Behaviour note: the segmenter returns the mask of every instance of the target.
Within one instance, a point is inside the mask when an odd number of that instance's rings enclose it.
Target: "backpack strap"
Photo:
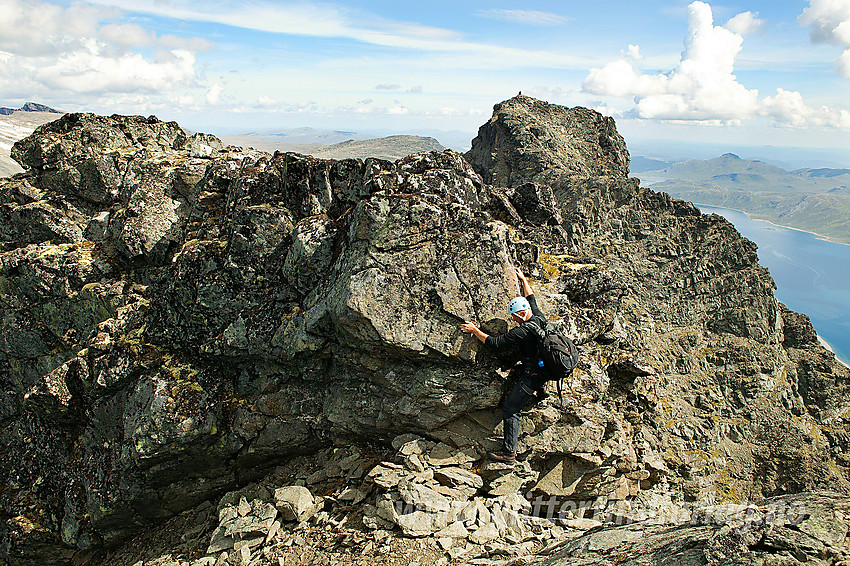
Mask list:
[[[524,323],[529,325],[537,336],[539,340],[538,345],[538,351],[542,346],[542,342],[546,335],[546,326],[547,324],[545,320],[538,320],[540,317],[534,316]]]

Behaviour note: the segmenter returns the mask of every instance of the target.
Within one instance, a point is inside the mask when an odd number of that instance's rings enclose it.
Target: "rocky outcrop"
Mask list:
[[[466,156],[487,183],[502,187],[515,187],[527,182],[547,183],[554,186],[592,179],[620,180],[627,178],[630,158],[624,140],[617,132],[614,120],[589,109],[578,107],[569,109],[520,95],[496,105],[491,120],[481,127]]]
[[[638,524],[593,531],[572,540],[559,542],[546,549],[543,556],[525,563],[536,565],[569,565],[588,566],[606,563],[626,565],[648,564],[697,564],[709,566],[730,565],[839,564],[850,558],[850,547],[846,540],[847,528],[848,497],[834,493],[822,492],[803,496],[795,495],[770,498],[757,505],[731,505],[700,508],[692,516],[679,518],[678,524],[658,526]]]
[[[465,157],[450,151],[418,154],[393,162],[374,159],[333,161],[225,147],[211,135],[186,136],[177,125],[139,117],[68,115],[36,131],[12,150],[28,172],[0,182],[0,294],[0,438],[7,454],[0,466],[6,487],[0,494],[3,554],[11,564],[66,564],[75,554],[96,557],[138,532],[211,500],[219,503],[218,516],[200,520],[196,538],[218,559],[252,561],[269,545],[321,543],[295,530],[326,522],[347,501],[375,529],[429,540],[458,539],[477,553],[496,552],[495,538],[542,535],[524,554],[586,528],[594,513],[610,512],[637,522],[676,506],[739,502],[818,489],[848,493],[847,370],[813,338],[807,319],[777,303],[768,271],[758,265],[755,247],[720,217],[702,215],[691,205],[643,188],[627,175],[628,153],[611,120],[585,109],[567,109],[519,96],[499,105]],[[517,291],[514,264],[529,272],[543,310],[581,344],[582,362],[569,381],[563,404],[546,401],[523,417],[519,465],[481,467],[483,450],[496,447],[500,433],[499,401],[509,384],[510,356],[499,359],[457,328],[465,320],[476,320],[493,334],[509,328],[504,306]],[[503,503],[520,495],[573,502],[572,526],[504,515]],[[316,476],[270,480],[279,466],[309,463],[349,444],[358,450],[344,474],[341,460]],[[265,491],[220,497],[261,481]],[[364,457],[368,446],[392,446],[393,453]],[[504,522],[487,521],[498,505]]]

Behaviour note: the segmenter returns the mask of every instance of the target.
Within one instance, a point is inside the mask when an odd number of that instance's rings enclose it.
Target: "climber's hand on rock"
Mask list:
[[[521,284],[522,288],[522,292],[523,296],[528,296],[534,293],[529,283],[527,278],[519,267],[515,267],[516,276]]]
[[[470,333],[476,336],[481,342],[485,342],[488,336],[488,335],[483,332],[473,323],[468,321],[460,325],[460,329],[465,333]]]
[[[473,333],[477,330],[478,330],[477,326],[473,323],[471,322],[464,322],[466,323],[460,325],[460,329],[465,333]]]

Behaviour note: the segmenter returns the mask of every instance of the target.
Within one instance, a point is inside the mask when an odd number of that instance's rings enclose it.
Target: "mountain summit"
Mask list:
[[[639,186],[628,174],[629,154],[613,120],[583,108],[565,108],[520,96],[497,105],[466,156],[449,151],[414,154],[399,160],[329,160],[224,147],[218,139],[151,118],[70,114],[42,127],[11,150],[27,172],[0,182],[0,381],[0,390],[3,558],[12,564],[134,563],[160,548],[161,564],[408,563],[413,553],[428,562],[526,553],[526,563],[609,564],[614,550],[627,549],[639,561],[698,559],[707,564],[767,563],[785,558],[849,560],[844,513],[850,513],[849,373],[819,342],[807,318],[778,303],[770,274],[757,263],[756,248],[721,217],[702,215],[693,205]],[[542,310],[580,344],[582,362],[569,381],[563,404],[544,400],[524,414],[516,466],[481,459],[495,445],[512,359],[496,357],[457,327],[469,319],[496,335],[509,329],[508,301],[518,293],[514,265],[529,274]],[[779,504],[807,511],[794,522],[771,511]],[[672,518],[697,507],[692,520],[712,519],[683,528]],[[531,507],[534,499],[559,502],[556,516]]]
[[[493,117],[481,127],[466,156],[486,182],[499,186],[514,186],[528,181],[562,183],[575,179],[598,177],[624,178],[628,175],[629,155],[623,138],[617,133],[614,121],[594,111],[579,107],[569,109],[521,95],[495,105]]]

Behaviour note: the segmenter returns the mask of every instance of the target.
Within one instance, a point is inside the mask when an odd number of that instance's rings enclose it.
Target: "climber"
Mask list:
[[[491,336],[483,332],[473,323],[468,321],[459,327],[463,332],[473,334],[487,346],[497,350],[513,346],[519,347],[522,364],[521,376],[504,403],[503,408],[504,440],[502,449],[487,454],[490,459],[503,462],[515,462],[521,413],[525,404],[534,396],[539,401],[549,396],[546,390],[547,377],[538,365],[538,335],[532,328],[532,324],[545,325],[547,321],[539,308],[528,280],[519,268],[515,268],[516,274],[522,285],[523,296],[517,297],[510,301],[508,308],[511,318],[520,325],[501,335]]]

